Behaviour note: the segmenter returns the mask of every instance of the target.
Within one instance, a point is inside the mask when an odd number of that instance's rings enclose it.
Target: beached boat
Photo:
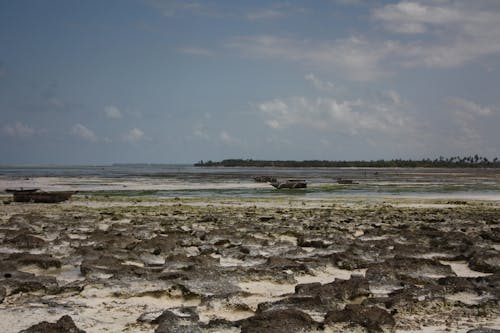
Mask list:
[[[64,201],[69,199],[77,191],[52,191],[48,192],[37,189],[7,189],[6,192],[13,194],[13,202],[23,202],[46,203],[56,203]]]
[[[253,181],[258,182],[270,182],[268,183],[276,182],[277,180],[277,178],[272,176],[257,176],[252,178],[255,180]]]
[[[304,180],[300,179],[288,179],[286,180],[279,180],[269,183],[273,186],[278,189],[291,189],[306,188],[308,183]]]
[[[346,179],[338,178],[337,181],[338,184],[357,184],[359,183],[355,182],[354,181],[350,179]]]

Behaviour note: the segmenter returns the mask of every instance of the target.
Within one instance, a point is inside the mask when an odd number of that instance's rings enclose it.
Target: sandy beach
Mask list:
[[[1,267],[0,288],[0,331],[8,333],[25,330],[44,321],[77,327],[87,332],[450,332],[465,332],[478,327],[500,328],[500,236],[499,232],[500,200],[449,200],[430,198],[340,198],[307,200],[300,198],[253,199],[249,198],[124,198],[81,195],[61,204],[2,204],[0,211]]]

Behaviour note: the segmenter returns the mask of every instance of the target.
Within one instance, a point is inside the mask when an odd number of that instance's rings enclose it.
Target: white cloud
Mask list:
[[[124,140],[128,142],[134,143],[143,140],[141,139],[145,139],[145,134],[142,130],[137,128],[133,128],[124,136]]]
[[[225,45],[239,51],[242,55],[283,60],[300,64],[310,69],[318,69],[331,72],[356,81],[371,81],[392,75],[397,68],[406,67],[450,68],[458,67],[486,56],[500,55],[500,3],[484,1],[446,0],[422,0],[418,1],[403,1],[378,7],[371,12],[373,21],[381,23],[388,31],[405,35],[403,39],[398,40],[400,36],[396,35],[391,40],[382,35],[376,38],[368,38],[361,35],[331,40],[311,40],[271,35],[250,36],[236,38]],[[314,84],[313,77],[308,77]]]
[[[492,107],[485,107],[478,104],[472,101],[467,100],[462,98],[455,98],[457,97],[448,99],[448,103],[458,109],[454,112],[460,112],[460,113],[472,116],[489,116],[493,114],[495,109]]]
[[[18,121],[13,124],[8,124],[4,125],[2,129],[2,133],[7,136],[13,138],[29,138],[34,136],[37,132],[35,129]]]
[[[112,119],[118,119],[122,118],[122,114],[118,107],[111,105],[104,107],[104,112],[107,118]]]
[[[209,134],[208,133],[208,129],[206,125],[202,123],[196,123],[193,130],[193,134],[196,138],[197,137],[201,138],[205,140],[209,140],[210,138]]]
[[[307,75],[306,74],[305,79],[311,82],[317,89],[321,91],[330,92],[334,91],[336,87],[335,86],[332,82],[327,81],[323,81],[315,76],[315,75],[311,73]]]
[[[484,56],[500,54],[500,7],[498,2],[457,0],[451,1],[422,0],[420,1],[401,1],[395,4],[389,4],[373,10],[372,17],[377,21],[381,22],[386,29],[393,32],[414,35],[423,35],[421,40],[415,40],[401,46],[396,55],[400,57],[404,64],[408,66],[443,67],[456,67]]]
[[[335,0],[335,2],[341,5],[356,6],[371,4],[372,4],[372,1],[370,0]]]
[[[67,106],[65,102],[60,99],[55,97],[52,97],[47,99],[47,104],[49,107],[53,107],[58,109],[62,109],[66,107]]]
[[[427,32],[427,25],[439,25],[453,23],[460,21],[461,15],[457,9],[449,7],[442,7],[438,5],[428,6],[419,2],[403,1],[398,3],[385,5],[384,7],[374,9],[373,13],[373,17],[378,20],[382,21],[387,29],[398,33],[417,34]]]
[[[396,91],[392,90],[388,90],[388,91],[383,92],[383,94],[390,102],[391,103],[397,106],[405,105],[401,97]]]
[[[295,7],[287,3],[277,3],[268,8],[264,8],[253,11],[247,14],[247,18],[252,21],[261,20],[267,20],[278,19],[298,14],[301,14],[306,12],[304,8]]]
[[[190,55],[197,56],[213,56],[214,54],[215,53],[211,50],[205,48],[195,47],[184,47],[179,49],[179,52]]]
[[[226,15],[217,8],[206,3],[202,4],[201,2],[192,0],[150,0],[149,2],[156,8],[165,16],[171,17],[176,15],[187,14],[202,16],[206,16],[219,17]]]
[[[261,10],[255,11],[248,14],[247,17],[250,20],[264,20],[280,18],[286,15],[283,11],[282,11],[274,9],[263,9]]]
[[[364,131],[371,131],[388,133],[395,132],[411,131],[415,124],[410,117],[397,109],[393,103],[373,103],[360,100],[344,101],[338,101],[332,98],[323,98],[309,99],[305,97],[292,97],[287,99],[276,99],[260,103],[257,107],[262,113],[268,126],[274,129],[282,129],[290,127],[303,127],[323,131],[338,132],[351,135],[359,134]]]
[[[223,131],[222,130],[219,134],[219,139],[224,143],[230,145],[239,143],[239,141],[228,133],[229,132]]]
[[[447,104],[452,107],[451,114],[453,122],[462,130],[463,138],[458,140],[461,142],[468,140],[472,142],[465,143],[469,146],[477,145],[478,143],[482,142],[481,132],[478,126],[478,121],[482,118],[494,115],[497,111],[495,108],[482,106],[472,101],[461,98],[454,97],[447,100]]]
[[[379,43],[372,42],[362,37],[353,37],[331,41],[316,42],[266,35],[268,36],[241,37],[233,40],[228,46],[236,49],[246,55],[287,60],[322,69],[342,73],[353,80],[362,81],[369,81],[391,74],[380,66],[380,62],[399,49],[396,43],[390,41]]]
[[[98,138],[92,130],[83,125],[78,123],[71,128],[71,133],[75,136],[83,140],[90,142],[98,142],[99,140]]]

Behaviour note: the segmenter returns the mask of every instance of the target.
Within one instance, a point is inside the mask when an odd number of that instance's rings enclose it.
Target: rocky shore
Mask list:
[[[250,199],[175,199],[151,201],[79,197],[63,204],[14,204],[0,205],[0,332],[246,332],[498,332],[500,325],[500,203],[471,201],[404,201],[326,200],[307,202],[289,200],[261,201]]]

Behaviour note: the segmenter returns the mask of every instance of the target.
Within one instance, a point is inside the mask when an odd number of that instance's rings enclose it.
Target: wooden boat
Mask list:
[[[354,181],[350,179],[346,179],[338,178],[337,181],[338,184],[357,184],[359,183],[355,182]]]
[[[300,179],[288,179],[286,180],[279,180],[269,183],[273,186],[278,189],[291,189],[306,188],[308,183],[304,180]]]
[[[46,203],[56,203],[64,201],[69,199],[77,191],[54,191],[48,192],[37,189],[19,189],[7,189],[6,192],[13,194],[13,202],[23,202]]]
[[[38,188],[21,188],[23,187],[16,189],[6,189],[5,191],[8,193],[31,193],[41,190]]]
[[[277,178],[272,176],[257,176],[252,178],[255,180],[253,181],[258,182],[270,182],[268,183],[276,182],[277,180]]]

